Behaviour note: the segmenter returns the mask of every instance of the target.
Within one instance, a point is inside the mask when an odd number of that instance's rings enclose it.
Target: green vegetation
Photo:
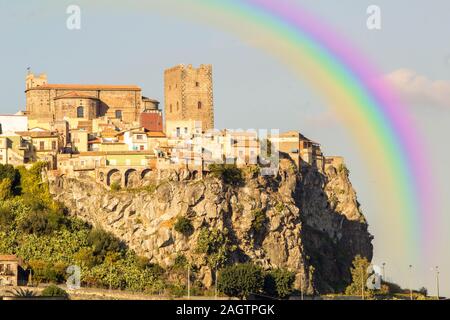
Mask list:
[[[346,175],[344,176],[349,176],[350,172],[348,168],[347,168],[345,164],[341,164],[338,168],[338,172],[341,174]]]
[[[267,273],[265,278],[264,289],[267,294],[274,297],[285,298],[292,294],[293,290],[293,286],[295,279],[295,274],[286,270],[282,269],[274,269]]]
[[[245,173],[248,178],[254,178],[258,176],[260,174],[261,170],[259,166],[257,165],[249,165],[245,167],[244,170]]]
[[[364,294],[366,297],[372,293],[365,289],[367,281],[369,276],[366,270],[370,267],[370,262],[364,256],[364,258],[359,255],[357,255],[354,259],[353,263],[353,267],[351,268],[352,282],[346,289],[345,292],[348,295],[362,296]]]
[[[67,274],[66,270],[69,265],[80,265],[82,273],[82,285],[119,289],[151,292],[164,290],[164,285],[165,270],[158,266],[150,263],[126,248],[124,244],[111,234],[101,229],[95,229],[78,219],[67,216],[62,206],[54,201],[48,189],[48,185],[41,180],[41,173],[46,164],[39,162],[28,170],[23,167],[16,168],[14,174],[9,167],[0,167],[0,177],[9,177],[17,175],[16,183],[11,184],[10,189],[11,197],[0,202],[0,254],[15,254],[22,258],[27,264],[27,268],[31,270],[33,283],[61,283],[66,281]],[[14,195],[17,189],[21,192]]]
[[[41,296],[46,297],[59,297],[66,298],[66,300],[69,296],[67,292],[59,287],[54,285],[51,285],[47,287],[41,292]]]
[[[235,165],[229,164],[210,164],[209,167],[210,173],[212,176],[221,180],[226,184],[233,185],[238,185],[242,184],[244,180],[242,170]]]
[[[253,217],[251,226],[254,231],[258,233],[262,231],[264,229],[267,218],[265,212],[259,209],[252,211],[252,215]]]
[[[116,192],[120,191],[122,188],[120,183],[118,182],[113,182],[110,186],[111,191]]]
[[[232,252],[237,248],[231,244],[231,242],[229,238],[228,229],[225,228],[223,231],[216,229],[211,230],[205,227],[200,232],[198,237],[197,244],[196,253],[203,254],[207,262],[210,266],[214,268],[224,266],[228,260],[231,252]]]
[[[258,294],[263,291],[264,283],[264,279],[263,272],[261,268],[252,264],[237,264],[225,268],[221,270],[218,279],[218,287],[219,291],[224,293],[229,296],[236,297],[241,299],[248,298],[252,294]]]
[[[29,298],[37,296],[35,295],[37,294],[33,291],[28,289],[19,288],[15,288],[17,289],[9,290],[8,289],[7,293],[15,297],[25,298]]]
[[[191,221],[188,218],[180,216],[177,220],[174,226],[175,231],[176,231],[186,236],[188,236],[193,233],[194,229],[194,228]]]
[[[275,206],[275,208],[278,213],[282,213],[285,208],[285,207],[284,203],[280,202],[278,202]]]

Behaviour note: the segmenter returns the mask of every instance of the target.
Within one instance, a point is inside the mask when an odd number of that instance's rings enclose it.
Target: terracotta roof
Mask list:
[[[159,137],[163,138],[166,137],[165,133],[163,132],[147,132],[147,136],[150,137],[155,137],[155,138]]]
[[[57,137],[60,135],[56,132],[47,131],[43,131],[33,132],[28,131],[24,132],[16,132],[18,135],[27,137],[36,138],[52,138]]]
[[[56,97],[55,96],[54,100],[63,99],[93,99],[98,100],[98,98],[97,97],[79,93],[80,92],[78,92],[73,91]]]
[[[86,90],[126,90],[141,91],[140,87],[136,85],[93,85],[71,84],[47,84],[45,85],[44,85],[28,89],[27,91],[30,90],[34,90],[57,89],[65,89]]]
[[[23,261],[23,260],[15,255],[0,255],[0,261],[2,261],[17,262],[22,268],[24,264]]]
[[[0,255],[0,260],[3,261],[17,261],[20,259],[15,255]]]

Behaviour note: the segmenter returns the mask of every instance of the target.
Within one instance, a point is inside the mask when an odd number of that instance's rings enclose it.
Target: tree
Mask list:
[[[239,264],[227,267],[226,267],[220,271],[217,284],[219,291],[229,296],[236,297],[242,299],[247,298],[252,294],[257,294],[261,292],[264,286],[264,277],[261,268],[249,263],[247,264]]]
[[[295,279],[295,274],[286,270],[282,269],[274,269],[267,273],[265,279],[264,288],[265,292],[272,296],[284,298],[290,295],[293,291],[293,286]]]
[[[236,248],[231,242],[228,236],[228,229],[224,228],[224,230],[214,229],[210,230],[205,227],[200,232],[197,240],[197,244],[196,253],[204,254],[210,267],[214,268],[222,266],[227,262],[230,253],[234,251]]]
[[[346,295],[357,295],[361,296],[365,293],[369,294],[370,292],[366,289],[366,285],[369,275],[367,271],[371,263],[364,256],[364,258],[357,254],[353,261],[353,267],[351,268],[352,282],[346,289]]]
[[[188,218],[184,217],[179,217],[176,222],[174,226],[175,231],[176,231],[186,236],[191,235],[194,230],[194,228],[191,221]]]
[[[10,186],[10,192],[16,195],[20,194],[20,175],[18,171],[11,165],[6,165],[0,164],[0,183],[4,180],[9,180]]]
[[[119,240],[110,233],[105,231],[102,229],[97,228],[91,230],[88,236],[88,243],[93,249],[93,254],[98,260],[98,262],[102,262],[105,258],[109,252],[113,252],[120,253],[123,248],[121,241]]]
[[[50,234],[55,231],[60,229],[64,223],[64,216],[59,213],[54,212],[42,211],[33,211],[19,222],[19,229],[22,233],[29,234],[46,235]]]

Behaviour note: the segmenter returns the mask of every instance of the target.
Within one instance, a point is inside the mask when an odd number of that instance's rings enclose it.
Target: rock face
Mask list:
[[[67,177],[53,178],[50,182],[50,188],[56,199],[66,205],[71,214],[83,219],[95,226],[99,226],[121,238],[131,249],[163,266],[171,266],[178,255],[182,254],[199,267],[199,277],[207,287],[212,284],[214,274],[201,255],[195,250],[200,230],[206,228],[222,230],[227,229],[231,244],[237,248],[230,256],[230,263],[252,261],[266,268],[281,267],[296,272],[296,287],[309,292],[328,293],[343,289],[351,281],[349,269],[354,256],[358,254],[371,259],[373,250],[367,224],[361,212],[346,170],[329,167],[324,174],[305,165],[300,173],[289,159],[282,159],[277,177],[263,177],[247,172],[245,182],[240,186],[230,186],[217,179],[210,177],[195,181],[181,181],[177,178],[161,181],[154,191],[143,191],[127,190],[113,193],[89,178],[72,179]],[[174,224],[181,215],[190,219],[195,229],[188,237],[174,230]],[[260,228],[253,227],[257,212],[263,213],[265,217]]]

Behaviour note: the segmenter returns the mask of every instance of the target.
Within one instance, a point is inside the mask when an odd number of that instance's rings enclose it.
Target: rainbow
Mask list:
[[[292,72],[304,79],[317,92],[323,97],[336,116],[340,118],[351,132],[367,164],[368,171],[379,183],[375,188],[379,205],[377,209],[395,234],[378,236],[391,238],[392,246],[406,254],[416,262],[420,259],[432,257],[438,223],[437,206],[433,198],[434,183],[425,145],[417,131],[406,106],[402,103],[388,84],[384,82],[382,75],[361,53],[330,27],[292,1],[284,0],[154,0],[138,2],[137,6],[146,7],[168,13],[172,16],[178,14],[194,22],[207,23],[231,33],[254,46],[260,47],[277,58]],[[104,6],[109,7],[113,4],[123,9],[122,1],[105,1]],[[134,4],[130,3],[126,7],[130,7]],[[264,37],[259,36],[264,32]]]
[[[425,157],[426,149],[409,115],[408,110],[397,97],[388,84],[384,82],[380,72],[342,37],[296,4],[286,0],[188,0],[182,10],[194,12],[196,18],[202,12],[201,18],[241,37],[253,45],[256,28],[259,34],[264,30],[264,39],[258,39],[256,45],[264,47],[268,52],[276,56],[292,70],[296,72],[327,100],[336,115],[342,119],[353,133],[368,164],[368,170],[383,183],[377,187],[377,194],[382,208],[387,211],[380,213],[388,219],[387,223],[394,224],[399,233],[393,237],[398,241],[403,242],[402,249],[408,251],[416,262],[421,257],[431,255],[436,219],[436,208],[432,197],[433,183],[429,164]],[[175,1],[179,7],[181,2]]]

